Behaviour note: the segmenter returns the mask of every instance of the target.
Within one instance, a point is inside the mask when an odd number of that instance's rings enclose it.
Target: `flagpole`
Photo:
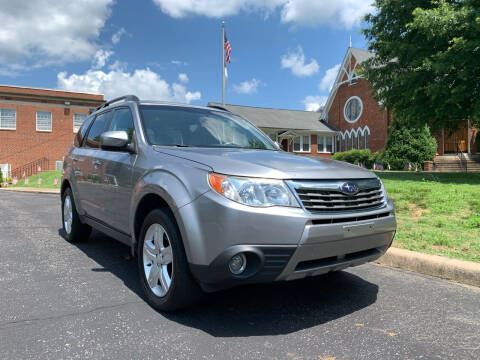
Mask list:
[[[222,22],[222,105],[225,105],[225,45],[225,31],[224,26],[225,22],[223,20]]]

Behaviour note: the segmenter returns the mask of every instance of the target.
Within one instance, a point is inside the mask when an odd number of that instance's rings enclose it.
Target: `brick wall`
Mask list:
[[[73,131],[73,114],[76,113],[88,114],[88,109],[82,108],[70,108],[65,111],[65,108],[33,105],[22,105],[2,104],[0,100],[0,108],[12,108],[16,110],[16,130],[0,130],[0,163],[6,163],[11,164],[12,170],[23,165],[41,158],[46,157],[49,161],[49,170],[55,170],[55,161],[61,160],[71,144],[75,134]],[[36,111],[50,111],[52,114],[52,132],[40,132],[36,130]]]
[[[0,164],[10,164],[12,170],[34,161],[44,158],[48,159],[48,170],[55,170],[55,161],[61,161],[72,142],[75,135],[73,128],[73,120],[74,114],[88,114],[90,109],[99,106],[103,101],[103,95],[78,93],[43,89],[26,88],[1,85],[0,90],[0,108],[16,109],[16,130],[0,129]],[[47,111],[52,113],[52,132],[36,131],[36,111]]]
[[[370,133],[368,142],[370,149],[374,152],[384,148],[388,135],[388,127],[391,121],[391,116],[389,111],[383,111],[372,95],[372,90],[367,80],[359,79],[356,84],[351,85],[347,83],[341,85],[338,89],[328,113],[328,122],[337,127],[340,131],[344,131],[358,128],[368,126]],[[361,99],[363,106],[362,114],[358,120],[354,123],[347,122],[344,117],[344,107],[347,100],[352,96],[356,96]]]

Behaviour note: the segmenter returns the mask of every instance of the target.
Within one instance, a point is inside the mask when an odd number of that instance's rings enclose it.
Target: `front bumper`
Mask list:
[[[206,291],[212,291],[248,283],[259,283],[283,280],[290,280],[322,274],[373,261],[383,255],[391,244],[396,230],[393,202],[389,200],[386,207],[366,212],[321,215],[307,213],[301,209],[277,208],[257,209],[234,203],[215,194],[209,193],[183,209],[182,219],[190,213],[188,229],[183,228],[182,235],[188,237],[185,246],[192,273]],[[228,269],[228,262],[236,253],[244,253],[247,258],[247,269],[240,275],[233,275]],[[195,234],[190,233],[195,229]]]

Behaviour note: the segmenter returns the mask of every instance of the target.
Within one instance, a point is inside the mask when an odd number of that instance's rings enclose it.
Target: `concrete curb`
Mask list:
[[[426,254],[397,248],[390,248],[385,255],[378,259],[376,263],[387,266],[404,269],[453,281],[469,285],[480,287],[480,264],[472,262],[447,258],[440,256]]]
[[[22,192],[33,193],[52,194],[60,194],[60,189],[37,188],[23,187],[2,187],[1,189],[0,187],[0,191],[11,191]]]

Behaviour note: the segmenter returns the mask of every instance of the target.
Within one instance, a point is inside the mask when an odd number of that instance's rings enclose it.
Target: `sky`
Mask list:
[[[49,0],[0,0],[0,16],[2,23],[0,30],[0,84],[101,93],[108,99],[126,94],[134,94],[143,99],[169,101],[205,105],[209,102],[221,102],[222,86],[222,44],[221,21],[225,20],[225,29],[232,48],[226,91],[226,103],[243,105],[315,111],[324,103],[351,40],[354,47],[365,49],[368,45],[360,32],[362,15],[373,11],[370,0],[105,0],[73,0],[69,1]]]

